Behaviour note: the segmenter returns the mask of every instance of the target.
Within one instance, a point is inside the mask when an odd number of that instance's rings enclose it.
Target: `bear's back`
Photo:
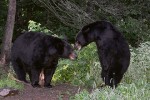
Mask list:
[[[45,35],[41,33],[30,32],[26,32],[24,33],[15,40],[14,45],[18,44],[21,43],[19,44],[24,44],[25,47],[25,45],[29,46],[32,42],[37,41],[41,41],[44,37]]]
[[[13,44],[11,51],[11,57],[12,61],[14,58],[14,60],[18,58],[27,59],[31,59],[30,56],[31,55],[33,54],[35,46],[40,45],[42,45],[44,40],[45,35],[41,33],[30,32],[26,32],[24,33],[17,38]]]

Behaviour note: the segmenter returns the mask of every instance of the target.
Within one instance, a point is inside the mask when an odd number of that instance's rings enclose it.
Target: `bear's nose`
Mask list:
[[[81,46],[77,41],[74,46],[74,49],[81,50]]]
[[[70,59],[73,60],[77,59],[77,54],[74,52],[72,52],[69,56]]]

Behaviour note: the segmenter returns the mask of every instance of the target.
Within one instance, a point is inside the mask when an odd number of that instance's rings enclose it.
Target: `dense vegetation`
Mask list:
[[[88,23],[98,20],[107,20],[111,22],[123,33],[125,37],[128,41],[130,45],[131,55],[131,62],[129,68],[124,77],[117,89],[112,89],[108,87],[100,87],[103,83],[100,76],[101,69],[99,61],[95,44],[93,43],[89,45],[80,52],[78,52],[78,59],[75,61],[61,59],[58,66],[57,70],[53,78],[53,84],[64,82],[68,82],[75,85],[78,85],[94,89],[90,94],[87,90],[85,90],[77,94],[70,99],[81,100],[117,100],[134,100],[140,99],[144,100],[148,100],[150,97],[149,92],[150,94],[150,20],[150,1],[148,0],[100,0],[17,0],[17,10],[15,23],[15,27],[13,37],[13,42],[19,34],[23,31],[39,31],[56,36],[62,38],[66,35],[69,42],[74,43],[74,39],[76,34],[82,26]],[[9,75],[8,73],[6,76],[0,68],[0,88],[10,86],[8,87],[22,88],[22,84],[19,84],[12,79],[13,72],[10,65]],[[8,4],[7,0],[0,0],[0,43],[2,42],[2,38],[4,34],[7,12],[7,8]]]
[[[85,90],[76,95],[74,99],[77,100],[147,100],[150,98],[149,94],[150,90],[150,66],[149,68],[150,62],[150,42],[146,42],[139,45],[141,46],[137,48],[131,48],[131,63],[128,70],[123,79],[121,83],[118,87],[117,89],[112,89],[108,87],[103,88],[99,88],[95,90],[90,93]],[[90,66],[90,68],[92,70],[87,71],[88,73],[89,72],[94,69],[93,67],[100,67],[98,66]],[[92,58],[96,57],[94,55],[92,56],[88,55],[91,56],[88,58]],[[82,81],[84,83],[88,83],[83,80]],[[86,66],[80,66],[84,68]],[[99,80],[95,80],[96,83]],[[94,82],[93,80],[93,84],[94,86]],[[91,46],[90,44],[89,49]],[[95,61],[92,62],[95,63]],[[98,70],[94,71],[97,72],[97,71]],[[85,74],[86,77],[86,72]],[[97,77],[96,74],[95,76]],[[92,74],[91,75],[92,77]]]

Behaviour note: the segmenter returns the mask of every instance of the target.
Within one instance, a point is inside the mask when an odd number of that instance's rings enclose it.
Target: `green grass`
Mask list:
[[[71,99],[74,100],[149,100],[150,98],[150,94],[149,96],[150,91],[150,87],[147,83],[141,82],[137,83],[139,84],[131,83],[133,84],[122,84],[115,89],[112,89],[108,87],[97,89],[96,89],[90,93],[85,90],[81,92],[78,94],[76,94],[74,98]]]
[[[23,84],[18,82],[17,82],[11,78],[13,76],[12,73],[5,73],[5,72],[1,70],[0,73],[0,88],[12,88],[19,89],[23,89]]]
[[[23,87],[23,85],[18,83],[17,82],[13,80],[8,78],[3,78],[5,79],[0,80],[0,88],[5,88],[9,87],[9,88],[22,89]]]

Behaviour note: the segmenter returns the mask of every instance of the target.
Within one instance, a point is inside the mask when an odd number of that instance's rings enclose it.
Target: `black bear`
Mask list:
[[[130,62],[130,52],[128,44],[123,36],[110,22],[104,21],[97,21],[83,27],[79,32],[76,37],[75,48],[80,49],[85,46],[92,42],[95,42],[97,47],[99,58],[102,68],[101,76],[106,85],[108,85],[112,87],[117,87],[118,83],[120,83],[121,80],[124,74],[127,70]]]
[[[51,88],[51,80],[56,69],[56,67],[58,63],[59,58],[66,58],[74,60],[77,56],[73,49],[73,48],[69,43],[62,39],[41,33],[35,32],[26,32],[24,33],[16,39],[12,47],[11,53],[11,57],[12,65],[16,74],[18,79],[22,81],[27,82],[26,77],[26,72],[27,74],[28,72],[31,83],[31,85],[34,87],[39,87],[39,77],[42,70],[43,70],[44,74],[44,87],[48,87]]]

